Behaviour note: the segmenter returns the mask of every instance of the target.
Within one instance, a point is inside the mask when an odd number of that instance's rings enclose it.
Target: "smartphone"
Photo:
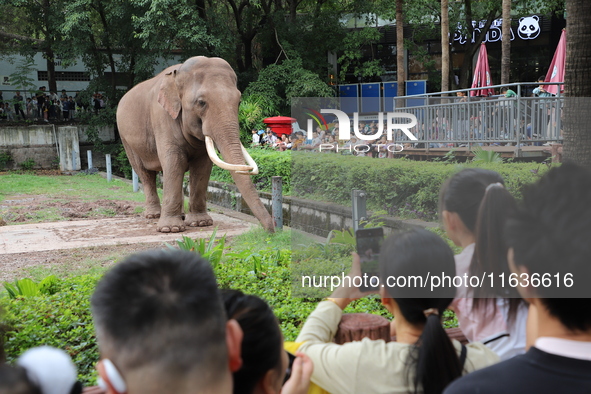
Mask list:
[[[356,232],[356,236],[357,252],[360,258],[362,276],[365,278],[360,289],[364,291],[376,290],[379,286],[379,256],[384,236],[382,227],[374,228],[358,229]]]

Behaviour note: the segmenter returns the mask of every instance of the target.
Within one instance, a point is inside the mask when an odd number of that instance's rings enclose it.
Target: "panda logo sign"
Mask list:
[[[525,40],[533,39],[537,38],[540,33],[539,18],[536,14],[535,16],[522,17],[519,21],[518,33],[519,37]]]

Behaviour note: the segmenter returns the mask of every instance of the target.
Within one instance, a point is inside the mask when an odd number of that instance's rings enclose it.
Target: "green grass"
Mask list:
[[[278,231],[274,233],[269,233],[260,226],[255,228],[233,238],[230,243],[230,248],[235,251],[251,250],[253,253],[271,247],[275,249],[291,249],[292,241],[292,234],[290,230]]]
[[[111,182],[107,182],[104,178],[99,175],[85,175],[65,176],[61,175],[51,176],[44,175],[8,173],[4,175],[0,176],[0,202],[19,195],[42,195],[51,199],[67,199],[73,196],[88,201],[100,199],[115,200],[126,200],[142,202],[144,201],[143,193],[133,193],[132,186],[120,180],[115,179]]]
[[[35,266],[29,267],[24,270],[27,273],[22,277],[28,277],[37,282],[45,278],[50,275],[55,275],[59,278],[65,278],[83,275],[95,275],[104,273],[110,268],[104,263],[110,261],[116,261],[123,257],[118,254],[114,253],[110,255],[97,258],[87,258],[79,262],[75,265],[67,264],[69,265]]]

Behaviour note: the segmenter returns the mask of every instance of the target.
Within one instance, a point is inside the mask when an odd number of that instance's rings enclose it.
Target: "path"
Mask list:
[[[180,233],[163,234],[156,231],[156,222],[138,217],[110,218],[105,219],[70,221],[6,226],[0,227],[0,254],[35,252],[78,248],[82,247],[108,245],[159,242],[171,242],[185,235],[195,238],[210,237],[216,226],[218,236],[226,235],[230,237],[241,233],[250,229],[251,224],[242,220],[221,214],[212,212],[211,215],[216,225],[211,227],[199,228],[189,227],[187,231]]]

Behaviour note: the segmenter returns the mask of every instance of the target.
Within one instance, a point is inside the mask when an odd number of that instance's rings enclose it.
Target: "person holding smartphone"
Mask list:
[[[424,277],[429,272],[436,272],[451,276],[456,275],[453,253],[449,247],[440,237],[426,230],[414,230],[384,239],[379,259],[379,283],[376,290],[364,292],[353,284],[360,281],[346,280],[327,300],[320,302],[305,323],[296,342],[304,342],[298,350],[308,355],[315,366],[311,381],[331,393],[361,393],[404,392],[441,393],[448,384],[463,374],[494,364],[499,360],[497,355],[480,343],[472,343],[465,346],[447,336],[441,322],[441,316],[453,299],[456,289],[452,287],[431,289],[403,287],[397,287],[392,280],[402,276],[420,275]],[[396,342],[365,339],[340,345],[332,343],[344,309],[354,300],[379,291],[383,306],[395,317]],[[359,255],[354,254],[349,279],[362,276]]]

